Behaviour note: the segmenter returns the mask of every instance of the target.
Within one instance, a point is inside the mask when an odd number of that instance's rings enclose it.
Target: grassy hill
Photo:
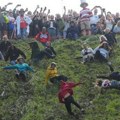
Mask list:
[[[96,75],[99,74],[108,73],[109,69],[105,63],[98,63],[100,62],[93,63],[89,63],[85,65],[81,64],[80,60],[81,42],[86,40],[94,49],[99,43],[97,36],[92,36],[86,39],[84,36],[81,40],[74,41],[66,40],[62,40],[56,41],[52,44],[57,52],[57,57],[54,59],[44,59],[37,64],[32,65],[36,73],[30,73],[28,82],[22,82],[17,80],[14,76],[14,70],[10,71],[4,71],[0,68],[0,95],[1,93],[0,102],[0,120],[120,120],[120,90],[108,90],[103,92],[103,94],[100,94],[99,90],[96,89],[92,83],[96,81]],[[77,114],[77,118],[74,118],[68,115],[64,106],[64,105],[59,103],[57,97],[58,89],[58,85],[52,86],[50,85],[46,88],[44,84],[45,74],[47,67],[52,61],[56,62],[59,73],[68,76],[69,80],[78,82],[79,81],[83,81],[85,84],[75,88],[74,93],[75,98],[81,105],[85,110],[85,114],[80,113],[78,109],[72,106],[73,110]],[[33,40],[27,40],[25,41],[12,41],[15,45],[26,53],[27,57],[27,62],[30,63],[30,56],[31,52],[28,43]],[[120,52],[120,43],[118,39],[118,44],[114,46],[115,49],[112,54],[110,60],[119,72]],[[4,66],[8,64],[8,63],[0,61],[0,66]],[[43,49],[41,45],[39,46]],[[119,40],[119,35],[118,38]]]

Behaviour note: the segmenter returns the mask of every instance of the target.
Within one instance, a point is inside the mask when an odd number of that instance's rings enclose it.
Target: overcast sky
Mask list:
[[[29,10],[33,11],[36,7],[38,5],[41,7],[48,6],[46,7],[51,9],[51,13],[53,14],[58,13],[62,14],[63,12],[63,6],[66,6],[67,9],[72,9],[77,11],[78,13],[81,10],[80,5],[80,0],[0,0],[0,5],[3,6],[9,2],[11,2],[14,4],[10,6],[9,5],[8,9],[13,8],[17,5],[15,4],[21,4],[23,8],[29,8]],[[102,6],[108,10],[106,11],[110,11],[114,13],[119,12],[120,12],[120,0],[87,0],[88,4],[89,4],[89,8],[93,8],[96,5],[98,5]]]

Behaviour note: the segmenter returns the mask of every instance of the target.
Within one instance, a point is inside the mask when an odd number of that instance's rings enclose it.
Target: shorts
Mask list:
[[[90,30],[91,29],[90,25],[90,21],[84,21],[80,23],[81,29],[82,30]]]

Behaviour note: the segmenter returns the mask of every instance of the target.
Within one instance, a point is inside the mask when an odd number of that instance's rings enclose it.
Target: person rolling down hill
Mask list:
[[[48,80],[50,80],[50,82],[54,84],[54,83],[58,83],[62,80],[67,81],[67,77],[63,75],[59,75],[57,70],[56,63],[54,62],[52,62],[48,68],[47,68],[45,80],[45,84],[48,85]]]
[[[80,105],[74,100],[73,95],[73,88],[83,83],[78,82],[80,83],[68,82],[61,81],[60,85],[60,89],[58,93],[58,98],[60,103],[64,103],[68,113],[71,115],[74,115],[74,113],[73,113],[71,108],[71,104],[73,104],[81,110],[81,112],[84,112],[84,109],[81,109]]]
[[[26,63],[24,63],[24,58],[23,57],[19,57],[17,60],[18,63],[14,65],[3,67],[3,69],[8,70],[12,69],[16,69],[16,75],[17,79],[19,79],[25,81],[27,77],[27,71],[32,71],[33,73],[33,69]]]

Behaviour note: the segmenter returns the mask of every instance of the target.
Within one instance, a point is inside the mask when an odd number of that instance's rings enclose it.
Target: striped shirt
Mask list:
[[[90,17],[92,17],[92,13],[90,9],[86,8],[80,11],[80,21],[82,22],[86,21],[90,21]]]

